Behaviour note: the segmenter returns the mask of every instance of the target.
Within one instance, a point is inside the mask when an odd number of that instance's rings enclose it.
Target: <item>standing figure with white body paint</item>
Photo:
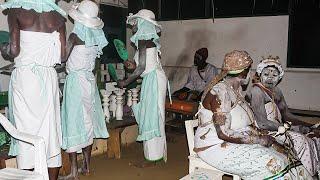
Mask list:
[[[102,50],[108,43],[102,28],[104,24],[102,20],[97,17],[99,10],[98,5],[93,2],[88,0],[84,0],[79,4],[74,5],[69,12],[69,16],[74,20],[74,27],[68,41],[72,44],[69,57],[66,66],[68,74],[66,78],[66,82],[64,88],[64,94],[62,106],[62,112],[61,116],[62,120],[62,127],[63,139],[62,148],[68,152],[71,162],[71,174],[63,178],[66,179],[79,179],[78,173],[77,156],[77,152],[82,152],[84,158],[82,168],[78,171],[84,175],[90,175],[90,162],[92,146],[94,138],[108,138],[109,136],[107,129],[98,89],[93,71],[95,64],[96,58],[102,54]]]
[[[140,76],[143,78],[141,87],[140,100],[138,104],[132,106],[133,111],[139,128],[138,141],[143,141],[145,161],[137,165],[140,167],[144,167],[147,165],[154,165],[154,162],[158,162],[162,160],[167,161],[167,151],[165,131],[165,100],[167,84],[167,78],[159,60],[160,47],[158,34],[161,30],[161,26],[156,22],[154,13],[149,10],[143,9],[134,15],[130,14],[127,20],[128,24],[132,25],[133,36],[129,39],[135,44],[136,48],[135,62],[137,67],[133,73],[127,79],[118,82],[118,87],[123,87],[128,85]],[[132,88],[133,96],[136,95],[134,90]]]

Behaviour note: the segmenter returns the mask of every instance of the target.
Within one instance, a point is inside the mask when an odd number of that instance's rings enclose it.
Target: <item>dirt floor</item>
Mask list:
[[[136,162],[143,159],[143,151],[141,143],[134,143],[126,147],[122,147],[122,155],[121,159],[107,159],[106,155],[93,157],[92,160],[92,175],[85,177],[81,175],[81,180],[104,180],[108,179],[119,180],[174,180],[179,179],[184,176],[188,174],[188,150],[186,138],[185,134],[178,134],[168,133],[168,159],[167,163],[161,163],[157,166],[153,167],[142,168],[138,168],[132,165],[129,165],[133,162]]]

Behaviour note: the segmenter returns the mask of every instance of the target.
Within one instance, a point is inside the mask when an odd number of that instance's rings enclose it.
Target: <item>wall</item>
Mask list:
[[[248,51],[255,61],[253,68],[261,60],[261,56],[269,56],[267,55],[279,56],[284,67],[286,67],[288,35],[288,16],[271,16],[267,17],[226,18],[220,19],[215,19],[214,24],[212,19],[177,21],[169,21],[159,22],[163,27],[161,39],[162,49],[162,63],[169,79],[171,83],[171,89],[174,91],[182,87],[186,81],[188,72],[193,63],[193,57],[194,53],[198,48],[205,47],[209,48],[209,55],[208,62],[217,66],[221,67],[224,55],[229,52],[235,49],[244,50]],[[286,98],[287,102],[291,108],[320,111],[320,97],[317,92],[320,88],[320,78],[320,70],[291,69],[285,68],[286,73],[284,78],[280,85]],[[130,54],[132,58],[133,49],[129,48]],[[129,29],[127,38],[130,38],[131,34]]]
[[[172,91],[179,89],[186,80],[189,69],[192,65],[193,61],[192,57],[196,49],[203,47],[208,47],[209,51],[209,62],[219,67],[221,66],[224,54],[234,49],[240,49],[247,50],[255,60],[254,67],[261,58],[259,57],[270,55],[279,56],[284,67],[286,67],[288,34],[288,16],[277,16],[273,17],[256,17],[215,19],[213,24],[211,19],[178,21],[167,21],[161,22],[163,29],[161,40],[162,46],[162,62],[172,86]],[[299,109],[320,111],[320,97],[318,94],[320,87],[320,70],[308,69],[293,69],[285,68],[286,73],[284,78],[280,85],[290,107]],[[8,90],[9,76],[0,75],[0,84],[1,90]],[[6,17],[0,13],[0,30],[8,30]],[[68,10],[70,5],[64,2],[58,3],[63,9]],[[0,57],[0,67],[9,64]],[[67,25],[67,32],[70,32],[72,25],[68,20]],[[132,57],[133,49],[129,48],[130,57]],[[130,36],[130,31],[128,30],[128,39]],[[0,0],[1,4],[5,0]]]

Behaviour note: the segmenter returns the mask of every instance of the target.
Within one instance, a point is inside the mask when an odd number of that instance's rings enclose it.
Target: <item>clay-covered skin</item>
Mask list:
[[[280,73],[277,68],[270,66],[272,67],[267,67],[262,70],[260,80],[261,78],[261,83],[266,87],[271,89],[275,87],[279,82],[281,78],[280,75]]]
[[[221,112],[221,107],[223,102],[220,99],[217,94],[212,94],[211,92],[206,95],[206,96],[203,102],[203,106],[207,109],[212,111],[214,115],[213,116],[213,121],[219,138],[225,141],[233,143],[242,144],[259,144],[263,146],[268,147],[275,143],[275,139],[270,136],[266,135],[258,135],[260,134],[258,130],[252,127],[248,136],[248,133],[243,133],[235,131],[231,129],[230,130],[231,119],[226,117],[225,113]],[[244,79],[242,78],[237,77],[234,77],[224,80],[231,85],[235,90],[236,91],[240,88],[241,84],[241,79]],[[246,76],[248,72],[244,72],[243,77],[247,77]]]
[[[277,68],[273,67],[274,66],[270,66],[263,69],[259,78],[261,85],[259,86],[254,86],[251,90],[247,95],[247,99],[250,103],[255,115],[257,124],[261,128],[265,130],[272,131],[277,131],[279,126],[288,121],[292,122],[292,125],[301,125],[301,131],[308,131],[306,126],[311,126],[308,124],[303,122],[296,118],[289,110],[281,89],[277,86],[281,80],[280,73]],[[277,106],[281,114],[281,120],[278,122],[268,120],[266,111],[265,104],[269,102],[271,98]]]

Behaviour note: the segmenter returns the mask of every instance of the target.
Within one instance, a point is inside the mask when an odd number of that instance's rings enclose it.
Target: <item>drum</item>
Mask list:
[[[184,101],[176,99],[173,99],[171,105],[169,101],[167,98],[165,105],[165,110],[171,112],[180,113],[186,115],[192,115],[192,116],[196,113],[198,109],[198,105],[200,105],[196,102],[188,101]]]

